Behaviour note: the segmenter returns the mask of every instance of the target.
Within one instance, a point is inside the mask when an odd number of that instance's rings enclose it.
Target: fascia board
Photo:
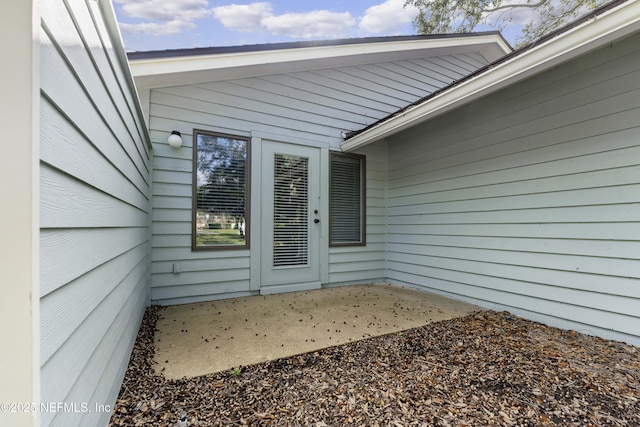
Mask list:
[[[475,77],[437,95],[424,102],[345,141],[341,146],[342,151],[351,151],[399,132],[469,103],[482,97],[542,72],[635,32],[640,29],[640,0],[626,3],[574,28],[544,44],[533,48]]]
[[[476,36],[450,37],[439,39],[402,41],[302,48],[271,51],[258,51],[211,55],[168,57],[130,60],[130,67],[137,84],[148,88],[210,81],[232,77],[246,77],[283,72],[300,71],[313,69],[415,58],[421,58],[438,55],[476,51],[492,61],[511,51],[510,46],[497,34]]]

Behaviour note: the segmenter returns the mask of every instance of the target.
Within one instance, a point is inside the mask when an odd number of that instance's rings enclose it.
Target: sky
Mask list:
[[[417,34],[412,24],[417,12],[416,8],[404,7],[404,0],[326,0],[322,1],[284,0],[258,1],[226,0],[112,0],[119,23],[126,50],[131,51],[159,50],[181,48],[223,46],[235,46],[252,44],[378,36],[410,35]],[[509,41],[509,30],[503,32]]]

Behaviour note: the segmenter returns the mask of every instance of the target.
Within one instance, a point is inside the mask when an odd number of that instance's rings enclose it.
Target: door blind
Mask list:
[[[274,207],[273,242],[274,246],[273,257],[273,267],[308,265],[309,243],[309,197],[308,174],[309,163],[308,158],[290,155],[275,154],[274,161]]]

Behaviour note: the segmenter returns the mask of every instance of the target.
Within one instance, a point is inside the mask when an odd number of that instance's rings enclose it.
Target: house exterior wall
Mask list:
[[[640,345],[640,102],[640,35],[635,35],[489,96],[388,139],[388,277],[393,282],[415,286],[494,309],[505,309],[546,323]]]
[[[258,292],[256,260],[252,263],[250,250],[191,252],[192,166],[193,128],[250,137],[256,145],[263,139],[318,147],[322,150],[338,150],[343,139],[340,132],[360,129],[485,64],[486,60],[479,54],[468,53],[442,56],[433,58],[291,73],[152,89],[149,95],[149,108],[151,136],[154,143],[153,227],[152,260],[152,300],[161,304],[171,304],[247,295]],[[367,148],[368,234],[366,247],[323,249],[324,271],[321,278],[323,285],[342,284],[365,280],[380,280],[384,278],[384,181],[385,177],[384,146]],[[165,140],[172,129],[182,132],[184,145],[178,150],[170,148]],[[252,160],[252,193],[261,192],[257,160]],[[252,211],[251,234],[259,233],[258,206],[255,202]],[[177,263],[182,273],[174,274],[172,266]],[[254,158],[259,150],[253,150]]]
[[[97,411],[95,405],[114,405],[149,295],[150,259],[150,223],[151,146],[116,29],[110,2],[87,2],[80,0],[61,2],[48,0],[40,2],[42,25],[40,31],[41,90],[40,107],[40,217],[41,401],[74,404],[78,411],[67,410],[42,412],[42,425],[79,426],[106,425],[111,415],[107,407]],[[83,404],[88,405],[89,413],[82,410]]]

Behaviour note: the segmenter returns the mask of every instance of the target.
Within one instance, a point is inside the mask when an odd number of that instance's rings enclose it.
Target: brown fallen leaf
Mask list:
[[[557,425],[640,425],[640,354],[635,347],[554,328],[525,320],[504,312],[482,311],[464,317],[433,323],[397,334],[366,339],[314,352],[244,367],[241,376],[232,377],[224,373],[169,381],[155,371],[154,352],[155,323],[162,309],[153,305],[146,311],[119,396],[110,421],[111,426],[170,426],[179,412],[188,409],[190,427],[235,425],[274,426],[299,425],[319,426],[358,425],[441,425],[445,426],[514,425],[552,426]]]

